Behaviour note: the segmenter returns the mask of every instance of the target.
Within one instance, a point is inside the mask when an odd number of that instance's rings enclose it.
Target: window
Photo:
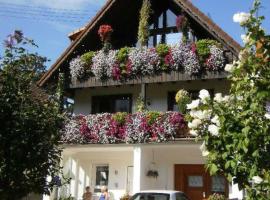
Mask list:
[[[175,97],[177,92],[175,91],[171,92],[168,92],[168,111],[179,111],[177,105],[176,100],[175,102]],[[199,94],[199,90],[188,90],[188,91],[191,96],[192,100],[193,100],[197,99]],[[212,98],[214,94],[214,89],[210,89],[208,90],[211,96]]]
[[[93,96],[92,99],[92,113],[94,114],[99,113],[103,113],[107,112],[109,113],[122,112],[126,112],[131,113],[132,103],[132,95],[126,94],[128,95],[115,95],[97,96]]]
[[[181,35],[177,30],[176,25],[176,19],[177,17],[175,13],[168,9],[163,12],[158,16],[154,19],[154,23],[150,25],[150,35],[148,43],[148,46],[151,47],[155,46],[160,43],[175,44],[179,42],[181,38],[180,39]]]
[[[96,186],[107,186],[108,184],[109,168],[109,166],[96,166]]]

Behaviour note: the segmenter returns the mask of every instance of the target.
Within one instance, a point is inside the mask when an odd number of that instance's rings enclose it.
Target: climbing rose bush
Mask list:
[[[163,113],[159,112],[139,112],[134,114],[116,113],[115,114],[105,113],[84,116],[82,115],[72,117],[66,120],[65,124],[62,130],[62,142],[66,144],[77,144],[98,143],[103,144],[124,143],[137,143],[158,142],[162,142],[175,139],[180,134],[185,134],[186,127],[186,123],[183,115],[177,112],[167,112]]]
[[[207,166],[211,174],[222,173],[231,181],[238,184],[239,188],[247,190],[247,199],[250,200],[256,199],[261,200],[268,200],[270,195],[270,158],[269,154],[270,150],[270,115],[269,111],[270,91],[270,36],[266,34],[261,25],[263,17],[256,17],[260,6],[260,2],[255,0],[254,7],[249,14],[241,13],[234,16],[234,20],[244,27],[247,32],[246,37],[242,37],[246,46],[240,51],[238,60],[231,64],[227,64],[225,68],[230,74],[228,78],[231,83],[231,87],[229,95],[225,96],[218,92],[212,100],[207,89],[200,92],[199,99],[193,101],[186,106],[190,111],[188,118],[188,125],[191,134],[203,140],[201,148],[203,156],[207,157]]]

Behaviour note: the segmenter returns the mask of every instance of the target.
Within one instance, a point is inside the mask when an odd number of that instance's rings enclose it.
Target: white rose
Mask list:
[[[251,179],[253,180],[255,184],[259,184],[263,182],[263,179],[262,178],[258,176],[255,176]]]
[[[230,73],[234,71],[235,67],[233,64],[226,64],[226,65],[224,69],[225,71],[230,72]]]
[[[203,110],[199,110],[197,111],[191,111],[190,113],[191,117],[200,119],[201,120],[207,119],[211,116],[211,112],[210,110],[206,110],[202,111]]]
[[[242,33],[241,38],[244,44],[248,44],[250,41],[250,35],[247,35],[243,34]]]
[[[210,99],[210,95],[208,91],[204,89],[199,92],[199,97],[202,101],[203,103],[207,103],[207,100]]]
[[[249,19],[251,15],[250,14],[250,13],[239,12],[239,13],[234,14],[233,19],[234,22],[236,23],[240,23],[240,25],[244,25]]]
[[[202,156],[206,157],[207,156],[209,155],[209,151],[207,149],[205,145],[205,142],[203,142],[203,143],[200,147],[201,153],[202,151]]]
[[[218,126],[220,126],[220,123],[219,118],[216,114],[211,120],[211,122],[217,125]]]
[[[198,135],[198,134],[197,130],[190,130],[190,135],[197,137]]]
[[[190,123],[188,123],[188,127],[192,129],[195,129],[203,122],[199,119],[195,119]]]
[[[227,95],[223,97],[223,101],[226,102],[228,102],[230,100],[230,96],[228,95]]]
[[[219,103],[221,103],[223,101],[222,94],[220,93],[216,93],[214,98],[214,102],[215,101]]]
[[[264,118],[270,119],[270,114],[268,113],[267,112],[264,116],[266,117]]]
[[[200,101],[198,98],[197,100],[193,100],[190,104],[187,104],[187,109],[192,110],[190,109],[194,109],[198,107],[200,103]]]
[[[212,134],[210,135],[217,136],[219,135],[219,127],[213,124],[211,124],[210,126],[209,124],[208,131]]]

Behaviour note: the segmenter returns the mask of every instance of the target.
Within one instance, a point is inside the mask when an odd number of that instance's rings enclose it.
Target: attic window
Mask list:
[[[162,43],[174,44],[181,39],[180,38],[180,33],[177,31],[175,23],[177,18],[176,14],[171,11],[172,10],[168,9],[163,12],[157,17],[154,18],[154,23],[150,25],[150,35],[148,45],[150,47],[156,46],[157,44]],[[175,38],[179,38],[177,40],[173,39]]]

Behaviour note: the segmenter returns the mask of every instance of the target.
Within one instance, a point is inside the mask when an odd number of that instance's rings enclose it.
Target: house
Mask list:
[[[185,128],[179,135],[179,124],[173,125],[166,121],[169,117],[182,116],[176,112],[166,112],[177,110],[175,95],[179,89],[184,89],[190,92],[193,97],[198,96],[198,90],[207,89],[213,93],[227,93],[230,87],[223,69],[225,64],[231,62],[236,59],[240,50],[240,45],[221,29],[210,19],[200,11],[188,0],[151,0],[151,10],[149,21],[149,33],[148,48],[138,46],[137,34],[140,21],[140,12],[143,0],[107,0],[106,3],[93,19],[84,27],[69,35],[72,42],[39,82],[39,86],[47,87],[56,81],[60,72],[65,74],[65,94],[74,100],[74,117],[64,132],[67,136],[64,141],[63,161],[64,173],[71,178],[70,184],[60,189],[56,195],[70,194],[76,199],[81,199],[85,186],[90,186],[96,199],[102,185],[108,186],[113,198],[118,199],[126,193],[132,194],[140,190],[159,189],[181,190],[187,194],[192,200],[204,198],[215,192],[223,193],[231,198],[242,198],[242,194],[238,191],[237,186],[226,182],[222,175],[211,177],[204,167],[205,160],[200,151],[201,142],[196,142]],[[162,127],[161,135],[153,137],[140,125],[135,124],[135,120],[145,120],[148,116],[136,112],[136,102],[139,96],[149,111],[159,111],[157,119],[161,120],[158,126]],[[106,135],[111,127],[107,121],[114,119],[111,113],[126,112],[125,117],[129,115],[129,121],[125,125],[124,136]],[[221,45],[215,45],[218,56],[214,57],[201,58],[191,44],[204,40],[209,39],[217,42]],[[110,42],[114,50],[110,50],[104,53],[98,33],[99,27],[105,24],[113,28]],[[179,44],[184,35],[176,25],[177,16],[183,17],[188,23],[187,38],[191,45],[184,44],[176,46],[172,44]],[[80,56],[90,51],[96,51],[95,56],[90,58],[91,68],[85,68]],[[119,53],[115,51],[127,46],[132,49],[123,49],[124,65],[115,62]],[[158,46],[166,52],[166,56],[158,55],[157,50],[153,48],[160,43],[166,43],[173,46]],[[148,136],[140,136],[138,132],[142,132]],[[105,136],[101,133],[104,128]],[[89,75],[86,71],[92,70]]]

